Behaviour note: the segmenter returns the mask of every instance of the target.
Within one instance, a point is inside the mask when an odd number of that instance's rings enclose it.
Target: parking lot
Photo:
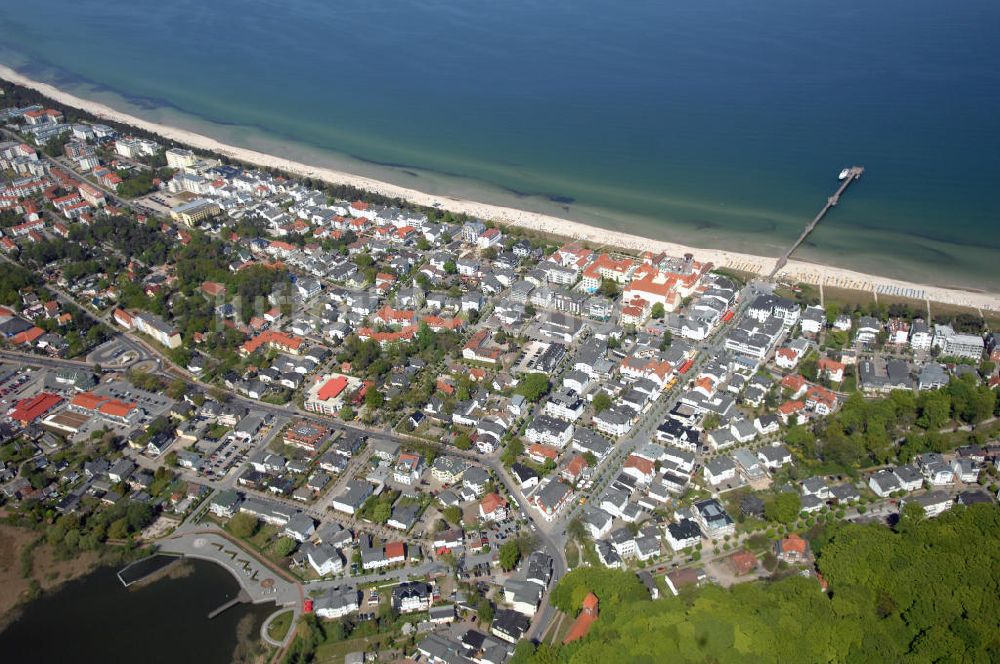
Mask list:
[[[254,447],[253,441],[235,435],[231,433],[225,436],[217,449],[207,457],[207,463],[203,468],[203,473],[210,477],[222,478],[228,475],[232,470],[240,467],[248,458]]]

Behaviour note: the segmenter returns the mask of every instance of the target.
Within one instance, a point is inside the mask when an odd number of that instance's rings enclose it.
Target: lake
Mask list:
[[[254,641],[258,640],[262,621],[276,609],[273,605],[238,605],[208,621],[207,614],[240,592],[237,581],[223,568],[207,561],[187,560],[183,564],[186,570],[168,576],[139,587],[125,588],[117,577],[115,568],[102,567],[23,607],[21,615],[0,634],[0,650],[8,661],[56,662],[65,661],[93,662],[132,659],[145,662],[170,664],[187,661],[203,664],[229,664],[237,644],[237,627],[244,620],[243,631]]]

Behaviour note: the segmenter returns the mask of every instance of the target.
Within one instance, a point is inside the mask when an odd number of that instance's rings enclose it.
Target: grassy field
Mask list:
[[[330,643],[323,643],[317,647],[314,661],[318,663],[341,664],[348,653],[360,651],[364,652],[381,651],[391,638],[389,634],[376,634],[370,636]]]
[[[580,551],[574,540],[570,540],[566,542],[564,549],[568,568],[573,569],[580,564]]]
[[[267,632],[269,637],[277,641],[282,641],[288,633],[292,623],[293,612],[289,610],[276,617],[268,626]]]

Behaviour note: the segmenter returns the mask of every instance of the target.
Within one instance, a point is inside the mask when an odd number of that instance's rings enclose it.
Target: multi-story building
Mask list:
[[[117,309],[114,313],[115,320],[124,327],[144,333],[151,337],[161,344],[171,349],[179,347],[182,342],[179,331],[173,326],[167,323],[154,314],[146,312],[134,312],[130,313],[122,309]]]

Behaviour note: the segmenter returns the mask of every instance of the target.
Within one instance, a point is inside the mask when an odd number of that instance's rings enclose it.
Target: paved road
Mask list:
[[[435,561],[427,561],[416,565],[388,570],[383,573],[373,573],[332,579],[328,579],[306,582],[305,589],[307,593],[317,590],[323,590],[348,584],[361,585],[371,583],[394,582],[398,583],[413,578],[419,578],[429,575],[444,573],[448,571],[448,567]]]

